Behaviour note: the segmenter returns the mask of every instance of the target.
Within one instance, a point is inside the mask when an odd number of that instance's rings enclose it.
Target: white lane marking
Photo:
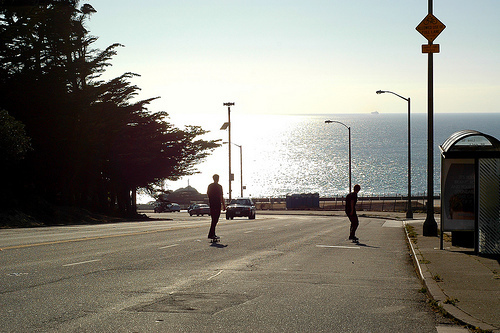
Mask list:
[[[207,280],[208,281],[216,277],[222,273],[223,271],[224,270],[220,270],[219,272],[209,277]]]
[[[11,276],[17,276],[15,277],[19,276],[28,275],[28,273],[9,273],[6,275]]]
[[[255,232],[252,230],[248,230],[250,231],[245,231],[244,234]]]
[[[316,247],[325,248],[333,248],[350,249],[360,249],[360,247],[358,246],[342,246],[326,245],[316,245]]]
[[[179,245],[181,244],[171,244],[173,245],[169,245],[162,247],[158,248],[160,249],[164,249],[178,246]]]
[[[94,259],[96,260],[91,260],[80,262],[73,263],[61,265],[64,267],[66,267],[78,265],[89,263],[100,261],[102,260],[100,259]]]

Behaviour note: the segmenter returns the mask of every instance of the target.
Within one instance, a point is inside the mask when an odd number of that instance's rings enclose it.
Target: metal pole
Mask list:
[[[407,218],[413,218],[413,215],[411,201],[411,119],[411,101],[410,97],[406,98],[398,94],[391,91],[385,91],[379,90],[375,93],[379,94],[386,93],[390,93],[399,97],[408,102],[408,130],[407,128],[408,135],[408,159],[407,157],[408,163],[408,177],[407,175],[408,181],[408,200],[407,205],[408,207],[406,215]]]
[[[406,215],[406,218],[413,218],[412,206],[411,199],[411,120],[410,122],[411,114],[410,108],[411,102],[410,103],[410,98],[409,96],[407,100],[408,102],[408,207]]]
[[[231,186],[232,186],[231,182],[232,182],[231,162],[231,129],[230,110],[230,106],[234,105],[236,103],[223,103],[224,106],[228,106],[228,144],[229,164],[229,192],[228,196],[230,202],[232,198],[232,190]]]
[[[423,225],[423,236],[437,236],[437,224],[434,218],[434,203],[433,180],[433,171],[434,167],[433,158],[433,147],[434,143],[433,130],[433,53],[429,51],[428,56],[428,157],[427,155],[428,163],[428,183],[427,189],[428,193],[427,202],[427,215]],[[428,0],[428,8],[429,14],[432,14],[432,0]],[[430,40],[429,45],[433,44]]]
[[[351,129],[352,128],[348,127],[349,137],[349,193],[351,193],[352,189],[352,172],[351,154]]]
[[[349,137],[349,194],[352,190],[352,174],[351,151],[351,128],[349,127],[345,124],[339,121],[326,120],[325,123],[337,123],[342,125],[348,129]]]
[[[229,192],[228,196],[230,202],[232,198],[232,181],[231,158],[231,129],[230,110],[230,106],[228,106],[228,124],[229,122],[228,129],[228,139],[229,145],[228,143],[229,162]]]
[[[243,146],[239,145],[240,151],[240,187],[241,197],[243,197],[243,176],[242,165],[243,167],[242,158],[242,147]]]

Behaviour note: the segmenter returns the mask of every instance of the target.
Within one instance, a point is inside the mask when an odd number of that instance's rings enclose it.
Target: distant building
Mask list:
[[[188,206],[194,202],[203,202],[208,201],[206,194],[201,194],[194,188],[189,185],[184,188],[180,188],[168,194],[168,201],[177,203],[182,206]]]

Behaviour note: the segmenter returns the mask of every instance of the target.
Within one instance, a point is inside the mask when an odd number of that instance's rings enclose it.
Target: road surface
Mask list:
[[[210,217],[191,217],[186,212],[151,215],[160,218],[153,221],[111,224],[0,230],[0,332],[390,332],[459,332],[460,328],[452,325],[430,309],[414,271],[405,241],[401,222],[361,217],[359,230],[360,244],[348,242],[348,222],[344,217],[297,215],[257,215],[257,220],[237,219],[229,221],[222,218],[217,230],[222,242],[212,245],[206,238],[210,222]]]

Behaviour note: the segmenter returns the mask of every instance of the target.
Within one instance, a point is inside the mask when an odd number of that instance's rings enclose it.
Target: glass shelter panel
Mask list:
[[[474,202],[475,184],[475,168],[473,159],[452,159],[443,161],[442,182],[442,213],[443,231],[473,231],[475,222],[475,206]]]
[[[479,252],[486,254],[500,254],[500,159],[496,158],[479,159],[479,214],[478,218],[479,244]]]

